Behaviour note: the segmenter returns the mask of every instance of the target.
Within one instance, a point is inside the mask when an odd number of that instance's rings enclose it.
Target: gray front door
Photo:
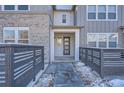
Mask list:
[[[63,37],[63,55],[70,55],[70,37]]]

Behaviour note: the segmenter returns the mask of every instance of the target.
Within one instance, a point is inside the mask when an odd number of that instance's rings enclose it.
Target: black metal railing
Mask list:
[[[12,44],[1,44],[0,47],[0,84],[1,88],[2,86],[19,87],[23,87],[28,85],[31,80],[35,80],[36,75],[40,70],[44,69],[44,47],[42,46],[25,45]]]

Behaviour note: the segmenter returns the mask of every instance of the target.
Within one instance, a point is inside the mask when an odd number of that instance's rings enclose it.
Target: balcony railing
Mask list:
[[[25,45],[12,44],[1,44],[0,47],[0,84],[1,88],[3,86],[20,87],[23,87],[28,85],[30,81],[35,80],[36,75],[40,70],[44,69],[44,47],[42,46]]]
[[[118,48],[119,49],[115,48],[110,49],[96,48],[86,48],[80,47],[80,51],[79,56],[80,54],[80,60],[90,67],[94,70],[102,76],[100,77],[103,77],[109,75],[124,75],[124,49]]]

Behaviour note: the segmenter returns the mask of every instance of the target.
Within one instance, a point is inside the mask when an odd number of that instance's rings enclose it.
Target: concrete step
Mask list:
[[[77,62],[75,60],[56,60],[52,63],[70,63]]]

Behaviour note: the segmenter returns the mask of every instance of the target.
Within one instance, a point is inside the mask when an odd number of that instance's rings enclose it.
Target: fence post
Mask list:
[[[104,64],[103,61],[104,63],[103,58],[103,49],[100,49],[100,74],[101,78],[104,78],[104,70],[103,72],[104,68]]]
[[[81,53],[80,50],[81,52],[81,47],[79,47],[79,60],[81,60]]]
[[[91,66],[93,68],[92,71],[94,68],[93,57],[94,57],[93,54],[93,50],[94,50],[92,47],[91,52],[91,63],[92,61]]]
[[[31,48],[33,49],[33,74],[34,78],[33,76],[33,81],[35,81],[35,61],[36,63],[35,58],[35,48]]]
[[[14,64],[13,66],[14,62],[14,50],[13,46],[9,45],[10,46],[5,46],[5,58],[6,62],[5,60],[6,64],[5,62],[6,66],[6,70],[5,68],[6,72],[5,70],[6,75],[5,73],[6,81],[6,86],[11,87],[15,86],[14,85],[14,66],[13,68]]]
[[[41,59],[42,65],[42,71],[44,68],[44,47],[42,47],[41,51],[42,53],[41,52],[42,61]]]
[[[80,50],[80,55],[79,53],[80,57],[81,58],[79,58],[81,62],[84,62],[83,57],[83,48],[81,46],[79,52]]]
[[[85,58],[85,62],[87,66],[88,64],[88,49],[84,48],[86,49]]]

